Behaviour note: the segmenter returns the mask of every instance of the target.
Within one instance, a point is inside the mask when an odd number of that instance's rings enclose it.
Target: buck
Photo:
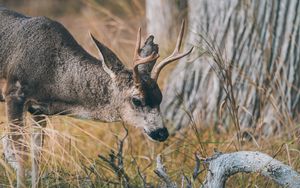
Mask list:
[[[132,69],[127,69],[115,54],[103,44],[91,36],[99,51],[100,59],[95,58],[88,53],[78,44],[67,30],[59,23],[44,17],[27,17],[0,6],[0,76],[4,84],[1,92],[6,105],[8,124],[6,134],[3,140],[5,157],[8,162],[17,172],[17,187],[24,187],[25,179],[24,164],[26,147],[24,143],[24,115],[27,111],[32,114],[34,130],[32,134],[31,154],[32,162],[32,186],[37,187],[39,180],[39,163],[43,138],[42,129],[45,125],[45,115],[50,116],[55,114],[68,115],[107,122],[121,121],[140,128],[152,139],[158,141],[165,141],[169,135],[162,118],[159,107],[162,100],[162,94],[158,86],[157,81],[159,75],[164,66],[189,54],[192,48],[183,53],[179,53],[184,30],[184,23],[183,21],[174,52],[167,58],[158,63],[155,62],[159,58],[157,45],[153,43],[153,35],[147,39],[143,48],[141,48],[141,29],[138,30],[136,46],[135,46]]]

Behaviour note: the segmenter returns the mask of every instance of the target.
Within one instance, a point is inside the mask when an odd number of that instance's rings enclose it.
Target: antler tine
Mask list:
[[[136,43],[134,53],[134,60],[138,58],[137,57],[139,56],[140,45],[141,41],[141,27],[139,27],[137,35]],[[135,63],[134,61],[133,63]]]
[[[192,46],[190,49],[183,53],[179,53],[181,45],[184,32],[185,20],[183,20],[181,26],[181,27],[177,40],[175,48],[171,55],[164,59],[160,62],[157,64],[156,64],[151,73],[151,78],[155,80],[157,80],[160,72],[166,65],[181,58],[186,56],[192,52],[193,48]]]
[[[179,52],[181,45],[184,32],[185,20],[183,20],[181,26],[179,34],[177,39],[175,48],[173,52],[174,54],[175,50],[177,52]]]
[[[140,80],[140,76],[138,70],[138,65],[143,64],[145,64],[155,60],[158,58],[159,58],[159,54],[158,54],[154,52],[148,56],[146,57],[142,57],[139,55],[141,40],[141,28],[139,28],[137,35],[137,39],[135,48],[134,52],[133,65],[133,78],[136,86],[140,86],[141,82]]]

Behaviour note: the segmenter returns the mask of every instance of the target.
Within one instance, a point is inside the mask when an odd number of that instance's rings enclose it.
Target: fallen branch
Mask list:
[[[260,152],[246,151],[242,151],[238,152],[230,153],[225,154],[218,152],[214,155],[201,161],[205,164],[209,164],[208,171],[206,178],[201,188],[224,188],[227,179],[234,174],[242,172],[247,173],[258,173],[266,177],[271,179],[279,185],[286,188],[300,188],[300,175],[289,166],[273,158],[266,154]],[[155,172],[165,184],[164,187],[173,188],[177,187],[176,183],[172,181],[169,177],[163,164],[159,154],[157,157],[157,167]],[[196,166],[193,175],[193,180],[204,170],[200,170],[200,159],[196,154]],[[188,183],[186,187],[192,187],[191,181],[184,176],[184,177]],[[184,186],[184,179],[181,181],[183,182],[182,187]]]
[[[158,155],[156,160],[157,162],[157,166],[155,170],[154,171],[165,184],[165,187],[170,188],[176,188],[177,186],[175,182],[172,182],[172,181],[169,177],[164,166],[162,162],[161,155]]]
[[[203,186],[205,188],[221,188],[225,187],[225,183],[228,178],[233,175],[240,172],[251,173],[255,172],[260,174],[271,179],[281,186],[291,188],[296,188],[300,187],[300,175],[290,167],[275,159],[265,154],[259,152],[245,151],[236,152],[225,154],[219,154],[210,158],[204,160],[204,163],[209,163],[209,168],[207,176]]]

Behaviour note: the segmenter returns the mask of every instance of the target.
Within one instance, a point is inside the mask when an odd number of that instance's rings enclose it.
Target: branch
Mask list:
[[[123,180],[124,182],[124,187],[130,187],[130,179],[126,172],[125,173],[123,158],[123,148],[124,142],[128,135],[128,130],[123,123],[123,128],[124,128],[126,133],[122,140],[118,139],[118,152],[116,155],[112,149],[111,151],[108,158],[100,154],[98,156],[102,161],[106,162],[117,176],[118,176],[119,180]],[[116,160],[117,158],[117,162]]]
[[[168,175],[164,166],[162,162],[161,155],[158,155],[157,158],[157,166],[155,170],[154,171],[159,177],[160,178],[162,179],[165,184],[165,187],[170,188],[177,188],[177,186],[175,182],[172,182]]]
[[[237,152],[225,154],[219,154],[203,161],[206,163],[209,163],[209,168],[207,176],[203,186],[205,188],[221,188],[225,187],[225,183],[228,178],[233,175],[240,172],[251,173],[255,172],[260,174],[271,179],[281,186],[286,187],[293,188],[300,187],[300,175],[290,167],[277,160],[273,158],[268,155],[258,152],[246,151]]]
[[[202,171],[201,169],[200,171],[200,158],[198,153],[196,153],[194,154],[196,163],[195,166],[192,177],[193,177],[193,179],[194,181],[197,177]]]
[[[193,186],[193,182],[195,181],[199,174],[200,174],[206,169],[200,169],[201,161],[201,156],[200,158],[199,153],[196,152],[194,155],[195,157],[195,165],[192,176],[193,177],[189,178],[183,173],[182,182],[182,186],[180,187],[184,187],[184,182],[186,181],[187,183],[186,188],[192,188]]]

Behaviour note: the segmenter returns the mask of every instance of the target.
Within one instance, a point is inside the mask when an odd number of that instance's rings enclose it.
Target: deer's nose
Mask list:
[[[160,128],[154,131],[150,132],[149,136],[153,139],[158,141],[161,142],[165,141],[168,138],[169,134],[167,128],[163,127],[165,128]]]

